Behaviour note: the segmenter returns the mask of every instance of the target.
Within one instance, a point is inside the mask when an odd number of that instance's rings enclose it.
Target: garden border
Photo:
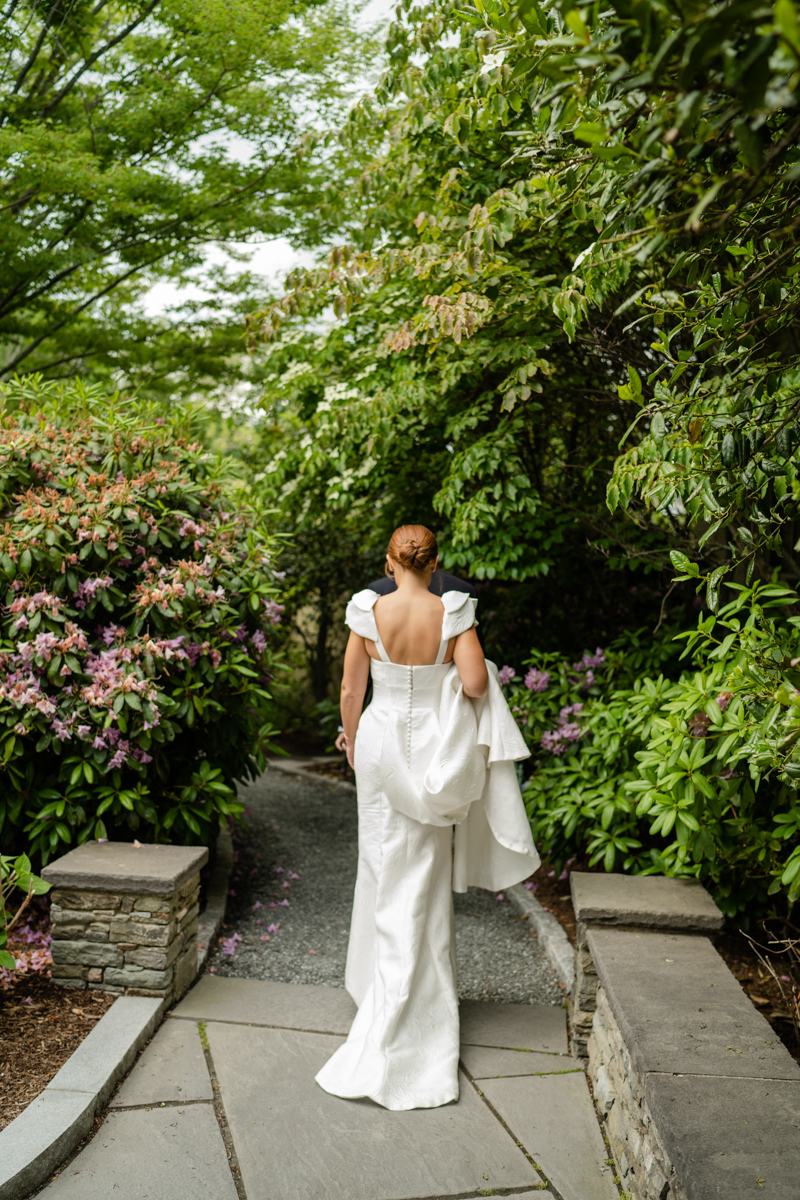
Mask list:
[[[95,1117],[110,1098],[117,1083],[128,1073],[142,1047],[151,1039],[169,1007],[164,1000],[140,996],[119,996],[39,1095],[0,1132],[0,1200],[23,1200],[57,1168],[89,1133]],[[223,826],[218,837],[216,862],[209,883],[206,908],[200,918],[198,932],[197,976],[202,971],[225,914],[228,886],[233,864],[233,850],[230,832]]]
[[[535,927],[541,945],[554,968],[558,979],[568,994],[572,991],[575,980],[575,952],[562,926],[555,916],[544,908],[538,900],[521,884],[516,884],[506,889],[506,894],[514,907],[524,916],[530,920],[531,926]]]
[[[44,1181],[53,1169],[59,1165],[91,1130],[95,1115],[109,1099],[116,1084],[132,1066],[138,1052],[152,1036],[159,1024],[166,1008],[164,1000],[134,996],[119,996],[46,1087],[0,1134],[0,1200],[21,1200]]]

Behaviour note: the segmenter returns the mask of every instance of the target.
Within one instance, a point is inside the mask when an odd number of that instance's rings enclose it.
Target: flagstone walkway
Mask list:
[[[420,1200],[437,1200],[507,1194],[562,1200],[620,1200],[580,1063],[568,1057],[565,1010],[554,1006],[467,1001],[462,1003],[462,1073],[460,1101],[437,1109],[391,1113],[366,1100],[348,1101],[329,1096],[314,1083],[314,1074],[344,1038],[356,1010],[341,988],[205,975],[172,1011],[112,1100],[105,1121],[85,1148],[38,1194],[47,1200]]]

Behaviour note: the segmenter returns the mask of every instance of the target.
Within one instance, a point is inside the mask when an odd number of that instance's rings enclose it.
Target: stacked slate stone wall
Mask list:
[[[697,882],[657,878],[573,874],[571,884],[578,926],[577,978],[571,999],[573,1046],[585,1044],[595,1101],[618,1167],[622,1195],[633,1200],[745,1200],[762,1193],[778,1200],[797,1200],[800,1168],[797,1115],[800,1110],[800,1068],[736,980],[706,935],[723,926],[723,916]]]
[[[200,876],[198,871],[183,885],[166,895],[56,887],[51,894],[53,981],[62,986],[131,995],[158,997],[170,1002],[180,997],[192,983],[197,971],[197,937]]]
[[[589,1072],[593,1085],[595,1103],[605,1124],[607,1135],[619,1167],[623,1187],[632,1200],[687,1200],[686,1193],[676,1176],[672,1164],[660,1138],[645,1098],[643,1081],[639,1078],[603,989],[598,987],[591,1035],[588,1040]]]
[[[592,1029],[597,1000],[598,982],[596,970],[586,939],[586,925],[579,924],[577,930],[577,943],[575,955],[575,978],[569,1001],[570,1052],[574,1057],[585,1058],[588,1052],[588,1042]]]

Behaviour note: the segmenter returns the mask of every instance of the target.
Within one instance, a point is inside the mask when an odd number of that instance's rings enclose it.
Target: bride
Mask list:
[[[348,760],[356,772],[359,819],[359,861],[346,970],[346,987],[359,1008],[347,1039],[315,1077],[327,1092],[345,1098],[367,1097],[391,1110],[436,1107],[458,1099],[459,1027],[452,892],[474,886],[497,890],[526,878],[539,864],[519,789],[514,762],[529,755],[499,687],[496,667],[484,659],[475,630],[477,601],[455,590],[436,597],[428,589],[439,558],[435,537],[427,528],[414,525],[397,528],[389,542],[386,571],[395,577],[397,591],[381,596],[369,589],[354,594],[347,607],[346,622],[351,630],[345,656],[340,705]],[[373,702],[361,712],[370,673],[373,683]]]

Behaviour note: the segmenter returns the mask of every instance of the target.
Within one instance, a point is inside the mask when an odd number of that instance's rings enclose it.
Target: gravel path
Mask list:
[[[234,833],[237,854],[223,935],[235,952],[227,956],[220,944],[213,950],[207,969],[219,975],[342,987],[357,859],[357,810],[354,790],[319,779],[298,777],[273,768],[240,794],[246,806],[247,830]],[[554,971],[529,928],[507,902],[497,902],[493,893],[473,888],[466,895],[454,895],[460,997],[470,999],[562,1005],[564,996],[555,979]]]

